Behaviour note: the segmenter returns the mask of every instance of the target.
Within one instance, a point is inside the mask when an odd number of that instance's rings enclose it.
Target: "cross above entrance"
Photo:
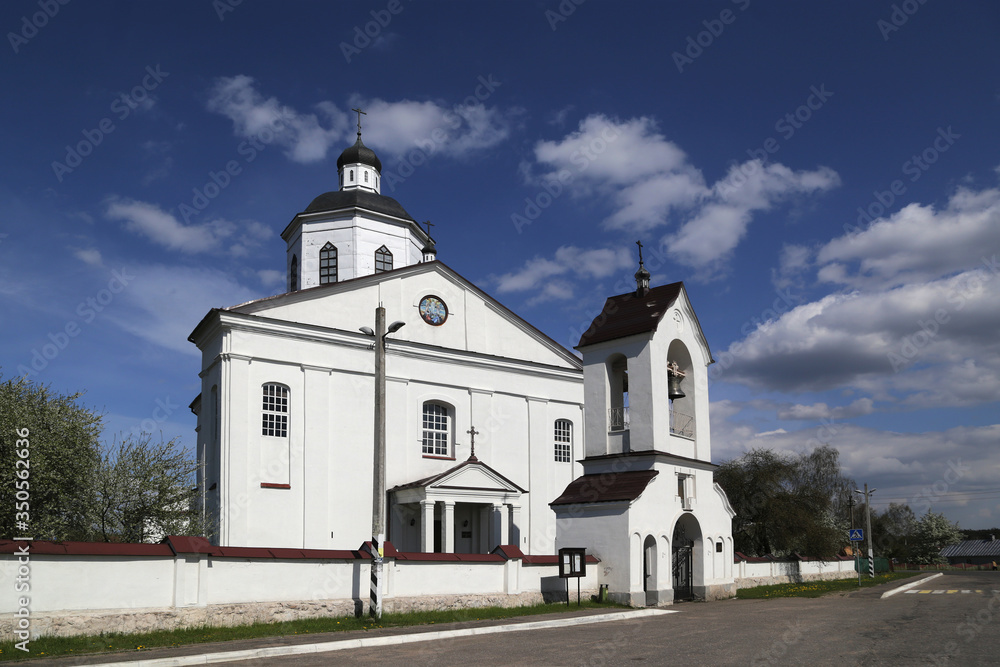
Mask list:
[[[481,433],[475,430],[473,425],[467,432],[471,438],[471,451],[469,461],[479,461],[475,455],[475,436]]]

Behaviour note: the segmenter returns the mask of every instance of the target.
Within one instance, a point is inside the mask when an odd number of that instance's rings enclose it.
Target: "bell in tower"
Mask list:
[[[676,362],[671,362],[668,369],[668,399],[672,401],[683,398],[686,396],[680,385],[684,374],[679,368]]]

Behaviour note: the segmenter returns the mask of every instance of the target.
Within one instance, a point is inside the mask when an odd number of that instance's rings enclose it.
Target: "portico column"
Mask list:
[[[503,503],[493,503],[490,517],[491,539],[488,548],[492,549],[499,545],[505,544],[505,540],[507,532],[506,519]]]
[[[443,533],[441,541],[444,553],[454,553],[455,549],[454,540],[455,531],[454,522],[454,513],[455,503],[452,501],[444,501],[443,506],[442,521],[441,528]]]
[[[421,514],[421,537],[420,548],[421,552],[428,553],[433,551],[434,543],[434,508],[435,502],[432,500],[420,500]]]
[[[514,545],[521,549],[521,541],[520,512],[520,506],[516,504],[509,504],[509,534],[510,544]]]

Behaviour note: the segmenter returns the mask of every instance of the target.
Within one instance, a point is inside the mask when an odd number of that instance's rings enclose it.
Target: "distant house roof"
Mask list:
[[[950,545],[943,548],[940,553],[943,557],[950,558],[960,558],[980,556],[985,556],[1000,557],[1000,540],[986,538],[988,539],[966,540],[954,545]]]
[[[644,296],[639,297],[633,292],[610,297],[606,301],[602,310],[582,336],[577,347],[581,347],[641,333],[655,331],[660,321],[679,295],[683,286],[682,281],[650,289]]]
[[[584,475],[571,482],[557,499],[551,502],[550,506],[600,502],[633,501],[639,497],[658,472],[654,470],[643,470],[614,473]]]

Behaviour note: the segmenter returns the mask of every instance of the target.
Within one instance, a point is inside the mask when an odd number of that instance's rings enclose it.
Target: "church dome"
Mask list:
[[[382,164],[374,151],[363,144],[359,133],[356,143],[344,150],[338,159],[337,164],[338,171],[342,169],[346,164],[352,164],[359,163],[374,167],[377,172],[381,173]]]

